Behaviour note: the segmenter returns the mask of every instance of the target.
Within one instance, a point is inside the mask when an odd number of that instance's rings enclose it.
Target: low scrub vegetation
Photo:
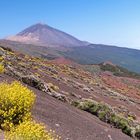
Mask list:
[[[140,79],[140,74],[136,73],[137,72],[132,72],[122,67],[116,65],[116,66],[111,65],[109,64],[105,64],[107,65],[100,64],[100,66],[101,70],[106,71],[110,71],[111,72],[116,76],[127,77],[136,78]]]
[[[94,115],[95,115],[101,120],[105,122],[109,123],[115,127],[122,130],[122,132],[132,137],[137,137],[135,138],[140,139],[140,128],[139,124],[137,124],[133,121],[135,120],[130,120],[129,118],[121,116],[116,113],[115,112],[109,105],[101,103],[95,102],[97,101],[86,99],[88,100],[80,101],[75,101],[71,104],[77,107],[82,110],[86,111]]]

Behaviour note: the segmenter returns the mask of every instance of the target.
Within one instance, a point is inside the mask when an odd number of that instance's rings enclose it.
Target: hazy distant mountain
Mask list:
[[[56,46],[81,46],[89,44],[86,42],[81,41],[74,37],[68,34],[56,29],[49,26],[45,24],[37,23],[39,24],[36,24],[27,28],[16,35],[15,36],[11,36],[5,39],[19,42],[26,43],[37,44],[51,46],[55,45]]]
[[[107,61],[109,61],[113,62],[113,63],[128,69],[132,71],[134,71],[140,73],[140,50],[125,48],[114,46],[98,44],[91,44],[85,47],[73,47],[69,50],[67,52],[61,53],[67,58],[72,59],[72,60],[77,62],[81,64],[95,64]]]

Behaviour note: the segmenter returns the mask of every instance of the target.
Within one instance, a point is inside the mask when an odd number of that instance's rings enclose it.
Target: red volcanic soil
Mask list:
[[[63,57],[59,57],[61,58],[57,58],[51,61],[51,63],[58,64],[71,64],[75,63],[71,60],[67,59]]]
[[[107,86],[115,90],[116,90],[121,93],[125,95],[126,96],[138,99],[140,99],[140,89],[135,87],[134,88],[134,84],[137,85],[135,84],[140,84],[140,81],[139,80],[135,80],[130,78],[126,78],[122,77],[124,78],[114,76],[112,75],[113,76],[106,74],[108,73],[102,73],[102,76],[101,74],[102,79]],[[127,82],[124,81],[126,80]],[[132,84],[133,86],[131,86]]]

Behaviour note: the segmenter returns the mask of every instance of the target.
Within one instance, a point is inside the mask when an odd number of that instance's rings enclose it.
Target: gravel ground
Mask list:
[[[33,111],[34,118],[38,121],[45,123],[47,127],[55,130],[57,134],[61,135],[62,139],[65,140],[130,140],[133,139],[124,134],[118,129],[113,128],[109,125],[99,120],[99,119],[92,115],[86,112],[77,109],[65,103],[63,103],[41,92],[37,90],[33,89],[37,94],[37,98]]]

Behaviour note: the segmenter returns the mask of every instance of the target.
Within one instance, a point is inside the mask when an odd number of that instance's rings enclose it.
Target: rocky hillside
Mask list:
[[[76,62],[77,63],[86,65],[89,64],[98,64],[107,61],[111,61],[111,62],[127,69],[130,71],[134,71],[135,72],[140,73],[140,65],[138,65],[140,62],[140,52],[139,50],[124,48],[114,46],[102,45],[98,44],[94,44],[86,46],[76,47],[56,46],[56,45],[52,47],[53,46],[46,45],[48,46],[30,44],[12,41],[6,40],[0,40],[0,45],[2,46],[6,46],[14,50],[25,54],[32,55],[36,57],[40,57],[44,59],[44,58],[49,59],[53,59],[60,58],[64,57]]]
[[[5,80],[9,82],[17,80],[26,85],[36,93],[37,99],[34,107],[32,111],[33,112],[33,116],[37,121],[45,123],[46,126],[56,131],[57,134],[61,135],[62,139],[67,140],[94,140],[113,140],[123,140],[140,139],[140,109],[140,80],[133,77],[129,77],[126,75],[122,77],[114,75],[112,71],[105,70],[99,65],[93,66],[91,72],[87,67],[72,62],[67,60],[51,60],[43,59],[22,54],[23,53],[14,52],[10,49],[5,47],[0,47],[1,64],[5,67],[5,71],[0,77],[0,82],[5,81]]]

